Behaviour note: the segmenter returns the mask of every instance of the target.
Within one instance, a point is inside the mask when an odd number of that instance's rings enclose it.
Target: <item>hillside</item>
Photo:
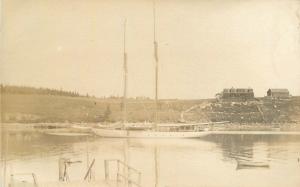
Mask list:
[[[3,121],[8,122],[63,122],[67,121],[72,122],[90,122],[113,121],[120,121],[122,114],[122,99],[104,99],[81,97],[70,97],[64,96],[42,95],[18,94],[2,94],[2,101]],[[154,104],[153,100],[143,99],[129,99],[127,104],[128,116],[128,121],[150,121],[153,119],[154,111]],[[170,100],[168,101],[161,101],[159,105],[159,113],[161,121],[177,121],[182,110],[196,104],[203,102],[204,101],[186,101]]]
[[[211,121],[227,121],[239,123],[278,123],[293,122],[300,121],[300,97],[293,97],[289,99],[271,99],[266,97],[264,98],[258,98],[252,101],[237,102],[235,101],[225,101],[212,103],[209,108],[204,111],[209,114]]]
[[[4,122],[88,122],[100,122],[107,121],[112,122],[121,120],[122,112],[122,100],[119,98],[111,98],[103,99],[87,97],[76,97],[52,95],[34,94],[29,94],[1,93],[2,107],[2,117]],[[158,113],[160,121],[169,122],[175,122],[180,120],[181,112],[187,110],[183,116],[186,121],[208,122],[211,121],[228,121],[236,123],[279,123],[300,121],[300,97],[293,97],[288,100],[274,100],[262,98],[251,101],[235,102],[237,101],[218,101],[214,99],[206,100],[163,100],[159,101],[159,111]],[[128,121],[132,122],[143,121],[152,121],[154,118],[154,101],[149,99],[129,99],[127,108],[128,112]],[[192,107],[190,111],[188,109]]]

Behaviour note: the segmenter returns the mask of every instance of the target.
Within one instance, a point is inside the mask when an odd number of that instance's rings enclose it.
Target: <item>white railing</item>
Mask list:
[[[110,168],[110,164],[116,164],[116,177],[117,183],[123,181],[128,185],[128,187],[136,186],[137,187],[141,187],[141,172],[136,169],[117,159],[112,159],[108,160],[104,160],[105,175],[105,179],[106,181],[110,180],[110,176],[111,172]],[[123,174],[121,170],[121,169],[123,168]]]

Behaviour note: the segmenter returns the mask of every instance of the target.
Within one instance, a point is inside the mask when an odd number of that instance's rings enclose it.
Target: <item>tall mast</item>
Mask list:
[[[153,0],[153,32],[154,50],[155,68],[155,127],[157,126],[158,120],[158,75],[159,77],[158,70],[158,62],[159,62],[157,50],[158,48],[158,44],[156,40],[156,17],[155,4],[155,0]]]
[[[126,104],[127,98],[127,62],[126,45],[126,22],[127,22],[125,18],[124,23],[124,32],[123,39],[124,37],[123,45],[124,43],[123,50],[123,60],[124,76],[124,84],[123,101],[123,126],[126,123],[127,119],[127,102]]]
[[[127,62],[126,43],[126,27],[127,21],[125,18],[124,23],[124,31],[123,40],[124,38],[123,45],[123,57],[124,83],[123,102],[123,128],[125,128],[125,124],[127,121],[127,77],[128,71],[127,66]],[[129,150],[128,140],[125,140],[124,143],[124,162],[127,166],[129,163]],[[124,175],[125,176],[128,178],[129,178],[129,173],[128,168],[124,167],[123,169]],[[129,186],[128,185],[127,181],[125,184],[125,187]],[[129,135],[129,131],[127,131],[127,135]]]
[[[159,75],[158,68],[158,62],[159,62],[157,50],[158,50],[158,44],[156,40],[156,19],[155,0],[153,0],[153,34],[154,50],[155,68],[155,126],[154,124],[155,129],[157,129],[158,117],[158,79]],[[158,149],[159,148],[155,147],[155,183],[155,187],[158,187],[159,185],[159,164],[157,156],[158,154]]]

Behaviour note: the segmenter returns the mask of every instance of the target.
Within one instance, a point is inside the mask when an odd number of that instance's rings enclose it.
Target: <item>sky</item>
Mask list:
[[[3,0],[1,6],[0,81],[4,84],[20,85],[52,88],[77,91],[83,94],[89,93],[98,97],[116,95],[122,96],[123,90],[123,22],[127,19],[126,44],[128,59],[128,97],[143,96],[154,97],[154,68],[155,62],[153,56],[153,0],[7,0]],[[159,98],[170,98],[189,99],[212,98],[224,88],[238,87],[245,88],[253,88],[256,96],[265,96],[268,88],[288,88],[292,95],[300,95],[300,0],[294,0],[156,0],[156,35],[158,44],[159,66]]]

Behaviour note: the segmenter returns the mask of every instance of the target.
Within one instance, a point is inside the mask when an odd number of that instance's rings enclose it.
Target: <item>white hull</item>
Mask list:
[[[202,137],[210,134],[210,132],[206,131],[199,131],[195,132],[193,131],[173,132],[165,132],[146,130],[132,130],[134,131],[126,130],[107,129],[97,128],[93,128],[93,132],[97,135],[102,137],[117,138],[191,138]]]

